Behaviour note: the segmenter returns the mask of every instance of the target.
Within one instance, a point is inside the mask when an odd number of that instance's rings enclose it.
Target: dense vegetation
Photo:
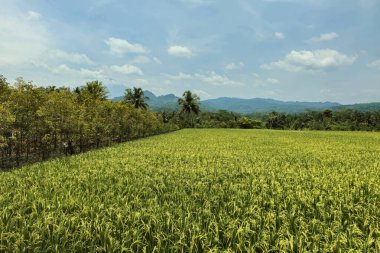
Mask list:
[[[107,99],[107,91],[101,82],[96,81],[90,82],[73,90],[67,88],[45,87],[38,87],[19,78],[12,87],[4,77],[0,76],[0,168],[17,166],[25,162],[44,160],[50,157],[62,154],[72,154],[85,151],[93,148],[169,131],[179,128],[171,124],[164,123],[161,114],[146,110],[144,103],[140,100],[134,103],[128,101],[128,90],[124,101],[114,102]],[[139,93],[130,93],[138,99]],[[142,90],[136,89],[135,92]]]
[[[363,112],[350,109],[332,110],[327,109],[323,111],[307,111],[303,113],[291,114],[280,113],[275,111],[267,114],[253,113],[248,115],[244,115],[222,110],[211,112],[204,111],[197,115],[193,115],[193,124],[184,124],[185,122],[179,118],[181,116],[174,113],[166,113],[172,120],[185,127],[208,128],[243,128],[245,129],[260,128],[290,130],[328,130],[351,131],[380,131],[380,111]]]
[[[65,157],[0,174],[0,251],[9,252],[27,251],[40,252],[66,251],[75,252],[186,252],[226,251],[233,252],[380,252],[380,160],[380,134],[369,132],[277,131],[265,130],[213,130],[189,129],[123,144],[70,157]]]

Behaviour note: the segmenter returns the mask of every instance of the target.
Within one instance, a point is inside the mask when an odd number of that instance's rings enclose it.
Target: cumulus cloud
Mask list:
[[[132,82],[136,85],[141,86],[148,85],[149,83],[149,81],[145,79],[136,79]]]
[[[337,33],[333,32],[329,33],[325,33],[320,35],[316,37],[311,38],[308,42],[313,43],[317,43],[326,41],[330,41],[335,39],[339,37]]]
[[[279,80],[272,78],[268,78],[266,79],[267,81],[268,82],[272,84],[278,84],[279,82]]]
[[[74,77],[78,77],[94,79],[103,79],[105,78],[104,71],[102,70],[92,70],[84,68],[78,69],[71,68],[65,64],[62,64],[57,67],[50,70],[56,74],[63,74],[68,75]]]
[[[10,66],[28,63],[34,60],[40,59],[49,48],[51,43],[51,37],[43,23],[37,20],[39,16],[36,12],[25,13],[18,8],[13,1],[11,1],[2,3],[2,8],[0,8],[0,66]],[[31,17],[36,22],[30,22]]]
[[[171,80],[190,80],[194,78],[193,75],[189,74],[186,74],[181,72],[177,75],[162,74]]]
[[[267,84],[276,84],[280,83],[280,81],[274,78],[268,78],[262,77],[258,74],[257,73],[253,73],[253,86],[258,87],[265,87],[269,85]]]
[[[205,74],[195,74],[195,77],[199,80],[212,85],[219,86],[243,86],[245,85],[241,82],[232,80],[225,76],[220,75],[215,72],[212,71]]]
[[[225,68],[227,70],[234,70],[243,68],[246,65],[242,62],[238,62],[240,63],[231,63],[226,65]]]
[[[143,55],[138,55],[140,56],[136,56],[132,61],[133,63],[140,64],[147,64],[151,63],[162,64],[162,62],[156,57],[151,58],[147,56]]]
[[[193,55],[192,51],[188,48],[183,46],[175,45],[168,48],[168,54],[173,56],[180,57],[191,57]]]
[[[143,75],[143,71],[139,68],[136,66],[128,64],[126,64],[121,66],[115,65],[111,66],[110,69],[115,72],[123,74],[132,75],[132,74]]]
[[[378,60],[376,60],[372,62],[369,64],[368,63],[368,67],[378,69],[380,70],[380,59]]]
[[[134,63],[141,64],[147,64],[152,62],[152,59],[144,55],[138,55],[140,56],[136,56],[133,60]]]
[[[37,12],[33,11],[29,10],[31,11],[28,11],[27,15],[27,19],[30,20],[39,20],[41,16],[41,14]]]
[[[307,71],[322,71],[336,68],[341,66],[353,64],[356,60],[356,57],[346,55],[334,50],[328,49],[323,50],[307,51],[292,51],[286,55],[284,59],[268,64],[261,65],[261,69],[262,68],[267,70],[280,69],[292,72]]]
[[[283,33],[279,32],[275,32],[275,37],[278,39],[284,39],[285,37],[285,35]]]
[[[187,74],[181,72],[177,75],[162,74],[168,78],[168,79],[177,81],[180,80],[194,80],[202,82],[216,86],[230,86],[234,87],[239,86],[244,86],[244,83],[237,81],[232,80],[228,78],[228,77],[224,75],[220,75],[213,71],[209,72],[203,73]]]
[[[158,64],[162,64],[161,60],[159,58],[155,57],[153,57],[153,61]]]
[[[60,60],[76,64],[81,64],[92,65],[96,64],[85,54],[75,53],[69,53],[62,50],[52,50],[49,54],[49,58],[53,59],[54,60]]]
[[[211,98],[211,95],[205,91],[204,90],[194,89],[193,88],[192,93],[193,93],[197,95],[203,100],[203,99],[207,99]]]
[[[133,44],[125,40],[122,39],[111,37],[104,42],[109,46],[109,51],[111,54],[120,56],[128,53],[132,53],[147,54],[149,51],[140,44]]]

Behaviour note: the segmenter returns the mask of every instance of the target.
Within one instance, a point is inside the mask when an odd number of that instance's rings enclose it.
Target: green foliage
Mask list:
[[[101,81],[100,83],[97,79],[96,81],[87,82],[85,86],[79,87],[79,89],[77,89],[77,92],[81,99],[84,100],[94,99],[95,100],[105,100],[107,97],[107,90],[103,85]]]
[[[196,115],[199,114],[200,110],[200,107],[199,102],[200,98],[195,94],[191,93],[191,91],[185,91],[182,98],[178,99],[178,103],[181,107],[181,113],[189,114],[193,114],[192,113]]]
[[[192,115],[198,115],[200,112],[200,98],[195,94],[194,94],[190,91],[186,91],[183,93],[183,97],[178,99],[178,104],[179,104],[181,108],[180,110],[181,120],[183,124],[183,127],[194,127],[195,125],[194,120],[194,116]]]
[[[77,88],[73,92],[67,88],[59,88],[52,86],[44,88],[35,86],[32,82],[25,82],[22,78],[18,78],[14,86],[10,86],[2,76],[0,76],[0,128],[0,169],[18,166],[26,162],[32,162],[42,160],[62,154],[72,154],[103,146],[178,129],[173,123],[168,121],[164,123],[160,114],[149,111],[141,111],[130,105],[111,101],[106,99],[107,90],[100,81],[89,82],[85,85]]]
[[[251,119],[247,117],[243,117],[239,119],[238,122],[239,127],[243,129],[258,129],[262,128],[262,122],[259,120]]]
[[[270,129],[287,129],[298,130],[302,129],[319,130],[337,130],[354,131],[358,130],[371,131],[380,131],[380,111],[364,112],[358,111],[354,111],[350,109],[345,109],[334,111],[328,109],[322,112],[318,111],[309,111],[299,114],[286,114],[275,112],[263,116],[263,119],[266,123],[266,127]]]
[[[0,174],[0,252],[7,252],[232,252],[380,252],[380,247],[380,173],[379,169],[380,143],[380,133],[358,132],[309,132],[256,130],[193,130],[189,129],[123,144],[70,157],[65,157]]]
[[[137,109],[140,109],[147,110],[149,106],[147,102],[148,99],[150,98],[144,95],[144,91],[140,88],[138,88],[134,87],[132,91],[132,89],[126,89],[124,98],[124,102],[133,106]]]

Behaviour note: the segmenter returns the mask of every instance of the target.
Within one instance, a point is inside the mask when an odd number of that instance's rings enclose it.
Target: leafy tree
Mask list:
[[[324,118],[328,118],[331,119],[333,115],[333,111],[331,109],[327,109],[323,111],[323,116]]]
[[[259,120],[251,119],[247,117],[243,117],[239,119],[238,122],[239,127],[245,129],[260,129],[262,126],[262,122]]]
[[[147,110],[149,106],[147,102],[147,101],[150,98],[144,95],[144,91],[140,88],[133,87],[133,90],[129,88],[127,89],[126,90],[124,96],[124,100],[127,104],[131,104],[132,105],[137,109]]]
[[[76,93],[81,97],[79,98],[86,100],[86,99],[103,100],[107,99],[107,94],[108,92],[106,88],[103,84],[103,83],[97,80],[94,81],[88,82],[87,81],[86,85],[76,89]]]
[[[200,99],[196,94],[192,94],[191,91],[185,91],[182,96],[183,97],[178,99],[178,103],[181,107],[181,109],[180,113],[192,114],[193,113],[196,115],[198,115],[200,111],[200,105],[199,101]]]
[[[6,102],[9,98],[11,91],[9,84],[4,76],[0,75],[0,103],[2,103]]]
[[[180,114],[185,115],[185,126],[189,126],[194,127],[194,121],[192,116],[194,115],[198,115],[200,112],[200,98],[195,94],[194,94],[190,91],[185,91],[182,96],[183,97],[178,99],[178,104],[179,104],[181,108],[180,110]]]
[[[272,111],[272,112],[268,114],[267,124],[266,122],[266,124],[267,128],[272,129],[283,129],[284,127],[285,119],[285,115],[282,114],[276,111]]]

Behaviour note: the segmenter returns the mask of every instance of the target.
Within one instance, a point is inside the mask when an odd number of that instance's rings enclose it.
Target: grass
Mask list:
[[[37,252],[181,252],[222,252],[380,252],[380,134],[364,132],[307,132],[256,130],[183,130],[177,132],[128,143],[71,157],[61,158],[0,174],[0,252],[32,251]]]

